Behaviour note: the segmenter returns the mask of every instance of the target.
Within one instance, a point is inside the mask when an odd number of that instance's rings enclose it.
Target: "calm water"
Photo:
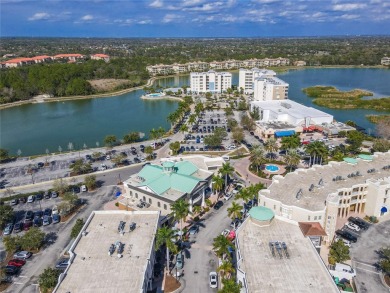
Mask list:
[[[44,153],[47,147],[50,152],[58,151],[59,145],[65,151],[69,142],[73,143],[75,149],[80,149],[85,144],[89,147],[95,147],[97,142],[101,144],[104,137],[108,134],[114,134],[119,138],[131,131],[141,131],[147,135],[151,128],[161,126],[168,130],[169,124],[166,120],[167,115],[177,109],[177,102],[164,100],[156,101],[144,101],[139,98],[143,93],[142,89],[116,97],[26,105],[7,109],[0,111],[0,145],[14,154],[21,148],[23,155],[28,155]],[[369,110],[335,110],[319,107],[313,104],[311,99],[302,92],[302,88],[317,85],[331,85],[343,90],[358,88],[364,89],[374,92],[375,97],[390,96],[390,70],[380,69],[305,69],[280,74],[281,78],[290,84],[289,98],[305,105],[314,107],[334,115],[335,119],[341,121],[353,120],[371,132],[376,127],[365,119],[365,115],[379,112]],[[189,85],[188,75],[158,79],[154,84],[166,87]],[[238,72],[233,72],[233,84],[238,84]]]

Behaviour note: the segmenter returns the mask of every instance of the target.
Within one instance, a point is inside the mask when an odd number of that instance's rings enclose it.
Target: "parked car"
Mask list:
[[[182,253],[179,253],[176,257],[176,265],[177,269],[182,269],[184,265],[184,257]]]
[[[334,241],[336,242],[340,240],[344,243],[344,245],[348,246],[346,247],[351,247],[351,241],[338,237],[337,238],[336,236]]]
[[[218,288],[218,280],[217,273],[215,272],[210,272],[209,277],[209,282],[210,288],[214,288],[212,289]]]
[[[34,213],[31,211],[26,211],[25,217],[25,221],[28,220],[33,220],[34,216]]]
[[[24,231],[28,231],[33,224],[33,221],[31,220],[25,220],[23,224],[23,229]]]
[[[217,201],[213,208],[216,210],[218,210],[223,206],[223,202],[221,201]]]
[[[366,230],[370,227],[370,224],[362,219],[357,217],[350,217],[349,216],[348,221],[357,225],[361,228],[361,229]]]
[[[199,232],[199,226],[197,225],[193,225],[188,231],[188,232],[190,235],[194,235]]]
[[[69,263],[69,259],[67,258],[63,259],[62,259],[58,261],[55,267],[58,269],[60,269],[64,270],[68,267]]]
[[[17,205],[19,203],[19,199],[16,198],[12,200],[10,204],[12,206]]]
[[[51,193],[51,197],[53,198],[57,198],[58,196],[57,192],[56,191],[52,191]]]
[[[55,205],[52,210],[52,215],[58,214],[59,213],[58,209],[59,208]]]
[[[47,226],[47,225],[51,224],[52,220],[53,219],[49,216],[44,216],[43,219],[43,226]]]
[[[42,219],[40,217],[36,217],[35,219],[34,217],[33,225],[34,227],[38,227],[42,226]]]
[[[34,213],[34,218],[42,218],[43,214],[44,213],[40,210],[35,212]]]
[[[349,228],[350,228],[350,229],[358,232],[360,231],[360,227],[357,225],[351,222],[348,222],[344,225]]]
[[[51,216],[52,214],[52,209],[48,208],[47,207],[44,211],[44,216]]]
[[[75,193],[80,193],[81,189],[80,191],[80,187],[76,186],[75,185],[72,189],[74,194]]]
[[[18,233],[22,231],[23,227],[22,223],[21,222],[17,222],[14,226],[14,233]]]
[[[8,265],[10,265],[18,267],[22,267],[26,262],[25,260],[19,259],[10,259],[12,260],[8,261]]]
[[[11,265],[8,265],[2,268],[4,270],[5,274],[10,276],[15,275],[17,275],[19,273],[20,269],[19,267]]]
[[[21,197],[20,199],[19,197],[19,202],[22,203],[26,203],[27,201],[27,197]]]
[[[28,251],[21,251],[17,252],[12,256],[16,259],[20,259],[24,260],[29,259],[32,255],[32,253]]]
[[[3,235],[10,235],[12,233],[14,226],[12,223],[8,223],[5,228],[3,232]]]
[[[354,243],[357,242],[357,237],[350,233],[346,231],[340,230],[335,231],[336,235],[340,236],[340,237],[350,241]]]
[[[35,200],[35,196],[34,195],[30,195],[27,200],[28,203],[33,203]]]
[[[226,200],[226,201],[233,197],[233,193],[226,193],[224,196],[224,200]]]
[[[49,191],[45,191],[44,193],[44,197],[43,195],[44,199],[50,199],[51,197],[51,193]]]
[[[52,216],[53,224],[61,222],[60,221],[60,215],[58,214],[53,214]]]
[[[42,200],[43,196],[42,194],[37,194],[35,197],[36,200]]]
[[[87,189],[86,185],[82,185],[81,188],[81,192],[87,192]]]
[[[235,229],[237,229],[241,224],[241,220],[237,218],[231,222],[230,227],[231,227]]]

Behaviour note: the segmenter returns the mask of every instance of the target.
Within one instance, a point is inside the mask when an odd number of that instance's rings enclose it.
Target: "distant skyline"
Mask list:
[[[14,36],[37,37],[195,37],[250,37],[309,36],[350,35],[390,35],[390,2],[386,0],[362,0],[358,1],[332,0],[325,1],[321,0],[218,0],[214,1],[200,0],[39,0],[0,0],[1,10],[1,23],[0,32],[2,37]]]

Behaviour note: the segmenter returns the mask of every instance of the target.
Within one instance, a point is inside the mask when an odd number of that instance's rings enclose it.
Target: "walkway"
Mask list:
[[[265,185],[265,186],[269,186],[272,182],[272,180],[259,177],[255,175],[251,172],[248,169],[250,165],[249,157],[244,157],[244,158],[234,161],[233,164],[234,167],[241,177],[248,185],[253,184],[261,183]]]

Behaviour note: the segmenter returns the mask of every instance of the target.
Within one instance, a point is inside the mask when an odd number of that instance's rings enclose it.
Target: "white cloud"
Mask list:
[[[163,19],[162,21],[163,23],[167,23],[176,22],[182,19],[182,16],[174,14],[166,14]]]
[[[86,21],[90,21],[94,19],[94,17],[93,16],[88,14],[89,15],[83,15],[85,16],[81,17],[81,20]]]
[[[339,17],[342,19],[350,20],[359,18],[361,16],[354,14],[344,14]]]
[[[366,4],[360,3],[362,4],[356,3],[348,3],[344,4],[337,4],[332,7],[334,11],[349,11],[353,10],[362,9],[366,7]]]
[[[149,6],[155,8],[159,8],[163,7],[164,4],[162,0],[157,0],[153,1],[153,2],[149,4]]]
[[[38,12],[40,13],[36,13],[32,16],[28,18],[29,21],[44,20],[48,20],[50,18],[50,14],[43,12]]]
[[[150,24],[153,22],[149,19],[145,20],[141,20],[136,23],[138,24],[145,25],[146,24]]]

